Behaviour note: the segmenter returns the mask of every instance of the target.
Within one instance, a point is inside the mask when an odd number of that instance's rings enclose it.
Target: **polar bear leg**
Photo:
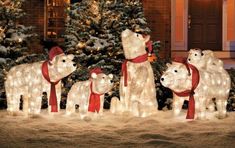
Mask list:
[[[118,113],[122,111],[122,104],[120,100],[116,97],[114,97],[111,99],[111,103],[110,108],[111,113]]]
[[[10,104],[12,105],[12,111],[15,113],[19,112],[20,102],[20,100],[21,94],[18,93],[18,89],[16,88],[12,88],[12,93],[11,98],[12,96]]]
[[[216,101],[216,105],[218,112],[218,118],[221,119],[226,117],[226,112],[227,100],[224,100],[220,99]]]
[[[123,107],[119,107],[123,110],[121,111],[127,111],[129,108],[129,104],[130,98],[127,96],[129,93],[128,87],[125,87],[124,84],[124,79],[125,78],[121,77],[119,91],[120,94],[120,102],[114,99],[111,100],[114,101],[113,104],[116,104],[116,105],[112,105],[115,106],[117,106],[117,105],[117,104],[118,102],[118,105],[122,106]],[[118,99],[119,100],[118,98],[115,99]]]
[[[13,105],[14,107],[13,100],[14,96],[13,95],[13,88],[9,88],[5,87],[6,89],[7,104],[7,111],[9,111],[9,113],[13,111]]]
[[[68,96],[70,95],[68,95],[66,107],[66,114],[69,115],[73,113],[75,113],[75,104],[73,99]]]
[[[199,104],[198,111],[198,119],[201,119],[202,120],[206,118],[206,100],[209,100],[204,97],[200,97],[198,100]]]
[[[60,107],[61,97],[61,82],[59,82],[56,86],[56,93],[57,99],[57,103],[58,113],[60,111]]]
[[[50,88],[46,90],[47,96],[48,110],[49,115],[51,112],[50,99]]]
[[[173,102],[173,112],[174,116],[178,116],[180,113],[181,112],[184,101],[184,99],[179,97],[174,97]]]
[[[27,95],[23,95],[23,111],[25,115],[28,115],[29,107],[29,97]]]
[[[141,114],[140,110],[141,106],[140,102],[136,101],[133,101],[131,107],[131,111],[134,116],[139,117],[141,116]]]
[[[104,95],[100,96],[100,106],[99,115],[103,115],[103,111],[104,101]]]
[[[26,105],[22,107],[26,109],[23,110],[26,111],[28,107],[28,113],[30,113],[32,115],[39,114],[41,109],[41,96],[40,89],[36,87],[31,87],[35,89],[31,89],[30,88],[29,93],[28,95],[24,97],[24,105]]]

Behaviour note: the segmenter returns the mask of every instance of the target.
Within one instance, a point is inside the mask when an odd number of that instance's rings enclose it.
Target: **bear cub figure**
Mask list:
[[[112,81],[113,75],[111,74],[107,75],[103,73],[101,69],[99,68],[95,68],[90,71],[90,79],[86,81],[78,82],[74,84],[68,94],[66,110],[66,114],[76,113],[75,112],[75,105],[79,105],[79,113],[81,118],[93,116],[95,112],[97,113],[101,113],[101,115],[103,111],[104,95],[104,94],[109,92],[112,88],[113,86],[113,79]]]

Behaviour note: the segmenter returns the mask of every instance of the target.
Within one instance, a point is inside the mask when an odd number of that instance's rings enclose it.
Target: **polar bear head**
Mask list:
[[[92,70],[91,69],[90,75],[92,83],[92,91],[99,94],[103,94],[108,92],[112,89],[113,85],[113,75],[111,74],[107,75],[102,72],[101,69],[97,68],[96,68]]]
[[[195,48],[197,49],[190,49],[189,54],[187,60],[188,63],[193,65],[200,69],[203,68],[205,68],[206,64],[205,54],[203,53],[201,49]]]
[[[184,64],[176,62],[172,62],[172,64],[167,63],[167,69],[163,74],[160,79],[161,84],[165,87],[169,88],[174,91],[179,92],[187,89],[191,87],[191,76],[190,76],[186,67]]]
[[[62,50],[58,47],[53,47],[50,52],[49,54],[49,58],[50,60],[48,65],[49,73],[51,81],[54,82],[59,80],[67,76],[72,73],[72,72],[76,70],[77,64],[73,62],[74,57],[75,56],[71,54],[69,55],[65,55]]]
[[[131,30],[127,29],[121,33],[121,35],[122,43],[124,51],[124,56],[125,54],[126,59],[132,59],[144,54],[146,54],[146,49],[145,51],[146,43],[147,42],[148,42],[150,38],[150,36],[148,35],[144,36],[138,33],[132,32]]]

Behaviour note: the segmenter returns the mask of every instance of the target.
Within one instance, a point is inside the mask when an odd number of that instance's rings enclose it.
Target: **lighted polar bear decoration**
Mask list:
[[[152,68],[149,61],[147,60],[148,54],[146,51],[146,44],[149,40],[151,36],[144,36],[140,34],[133,32],[127,29],[121,33],[122,45],[123,45],[124,53],[126,59],[122,66],[122,75],[120,81],[120,91],[119,89],[120,97],[120,102],[118,98],[112,98],[111,105],[111,112],[116,113],[120,113],[127,111],[131,112],[133,115],[143,117],[150,115],[157,110],[156,93],[155,87],[154,76]]]
[[[46,92],[48,96],[52,97],[54,96],[58,98],[55,103],[55,104],[49,105],[49,110],[51,109],[53,112],[57,112],[59,110],[59,106],[61,93],[61,84],[59,80],[67,76],[73,72],[76,68],[76,64],[72,61],[74,57],[73,55],[64,55],[62,49],[58,47],[54,47],[50,50],[49,55],[50,61],[45,61],[37,62],[30,64],[24,64],[16,66],[10,69],[8,73],[6,78],[5,85],[7,100],[7,110],[11,113],[17,113],[19,110],[20,101],[21,95],[23,98],[23,109],[24,113],[29,114],[39,114],[41,109],[41,104],[43,92]],[[50,82],[44,78],[45,74],[52,83],[57,83],[53,91],[57,94],[51,94],[51,90],[52,86]],[[46,70],[43,76],[42,69]],[[51,100],[47,101],[50,104]]]
[[[213,51],[209,50],[202,50],[197,48],[195,49],[190,49],[189,54],[187,59],[188,63],[189,63],[195,66],[199,69],[202,69],[210,71],[224,71],[223,65],[224,67],[223,61],[215,57]]]
[[[66,109],[66,114],[70,115],[71,114],[75,112],[75,105],[79,105],[79,113],[81,118],[92,115],[88,113],[98,113],[103,114],[104,94],[110,92],[113,86],[113,75],[111,74],[107,75],[103,73],[101,69],[97,68],[96,68],[92,70],[91,69],[90,79],[86,81],[83,81],[75,83],[72,87],[68,94]]]
[[[218,112],[218,117],[223,119],[226,115],[226,109],[227,101],[231,85],[231,82],[230,77],[227,72],[221,73],[223,72],[215,72],[217,71],[210,72],[206,70],[200,69],[198,69],[199,74],[200,78],[198,86],[196,87],[194,91],[195,109],[195,117],[199,119],[205,119],[206,117],[206,109],[208,108],[213,111],[214,109],[213,103],[211,103],[213,98],[217,99],[216,100],[216,105]],[[169,88],[175,92],[182,92],[186,90],[191,90],[192,88],[192,74],[189,74],[188,70],[184,64],[176,62],[172,62],[172,64],[167,63],[167,69],[163,74],[160,80],[162,85]],[[173,94],[173,111],[176,116],[180,113],[184,100],[188,100],[189,98],[188,96],[184,97],[180,97],[174,93]],[[189,71],[192,73],[192,70]]]

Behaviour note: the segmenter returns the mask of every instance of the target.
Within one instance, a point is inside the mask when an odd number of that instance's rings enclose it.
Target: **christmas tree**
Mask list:
[[[31,62],[35,60],[35,56],[38,58],[41,55],[32,55],[28,54],[27,46],[27,42],[26,41],[30,38],[36,36],[35,34],[31,33],[32,29],[32,27],[24,27],[26,26],[20,24],[20,18],[22,18],[25,14],[21,8],[24,1],[25,0],[0,0],[0,85],[0,97],[2,98],[4,94],[4,79],[8,70],[13,66],[17,64],[26,63],[27,63]]]
[[[75,81],[87,80],[89,76],[89,69],[96,67],[101,67],[106,73],[110,73],[114,74],[114,78],[115,84],[113,90],[113,94],[107,98],[106,96],[106,101],[109,102],[112,96],[118,96],[119,92],[119,82],[120,78],[121,64],[124,60],[124,56],[120,36],[121,32],[127,28],[132,30],[141,34],[150,34],[150,29],[148,28],[146,19],[144,16],[142,3],[138,0],[87,0],[79,3],[75,3],[70,6],[68,10],[68,17],[66,23],[65,44],[67,53],[71,53],[76,55],[76,60],[80,65],[78,69],[69,77],[65,81],[65,88],[63,96],[66,97],[68,91],[72,85]],[[158,50],[160,46],[159,42],[154,42],[153,46],[155,54],[157,55],[158,59],[157,61],[153,62],[153,67],[155,75],[158,91],[162,93],[161,89],[160,84],[157,80],[160,78],[161,72],[164,68],[164,62],[161,61],[158,56]]]

